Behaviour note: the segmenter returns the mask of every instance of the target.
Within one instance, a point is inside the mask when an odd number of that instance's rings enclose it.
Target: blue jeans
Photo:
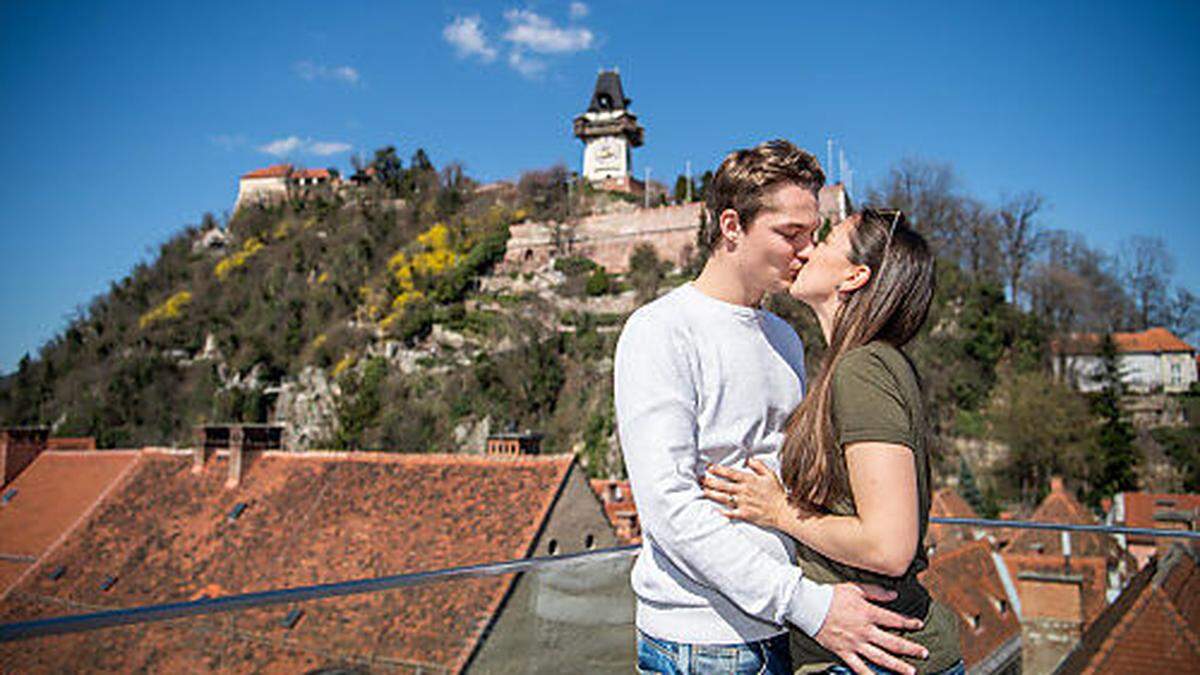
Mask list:
[[[841,665],[834,665],[822,672],[822,675],[853,675],[853,671],[848,667]],[[958,663],[944,670],[933,675],[965,675],[965,668],[963,662],[959,661]],[[864,659],[864,661],[873,673],[880,675],[895,675],[895,672],[881,667]]]
[[[792,675],[789,641],[787,633],[764,640],[754,642],[716,645],[703,645],[679,643],[652,637],[638,630],[637,639],[637,673],[658,673],[668,675],[697,675],[718,674],[741,675],[763,674],[776,675]]]

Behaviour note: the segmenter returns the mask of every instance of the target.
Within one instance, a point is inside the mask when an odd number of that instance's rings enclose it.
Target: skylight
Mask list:
[[[228,514],[228,521],[233,522],[239,519],[239,518],[248,506],[246,502],[238,502]]]

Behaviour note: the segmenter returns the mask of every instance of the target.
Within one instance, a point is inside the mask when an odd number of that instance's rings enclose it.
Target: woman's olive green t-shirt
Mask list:
[[[913,451],[917,481],[920,525],[917,551],[909,568],[901,577],[890,577],[837,562],[800,543],[797,547],[797,557],[806,577],[821,583],[859,582],[875,584],[898,592],[898,598],[884,606],[905,615],[921,618],[925,623],[921,630],[899,634],[929,649],[927,660],[907,660],[922,673],[932,673],[951,667],[961,658],[956,621],[950,610],[932,600],[916,576],[929,565],[924,545],[930,506],[930,467],[926,438],[928,429],[917,376],[906,356],[888,343],[875,341],[846,353],[835,366],[832,383],[832,414],[839,446],[843,451],[847,445],[857,442],[886,442],[905,446]],[[792,630],[792,656],[798,672],[811,672],[839,662],[836,657],[800,631]],[[834,515],[853,515],[857,512],[851,497],[829,509]]]

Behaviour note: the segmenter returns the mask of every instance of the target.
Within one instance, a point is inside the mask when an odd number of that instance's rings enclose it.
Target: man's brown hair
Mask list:
[[[815,157],[786,140],[778,139],[762,143],[752,148],[733,151],[723,160],[708,190],[706,204],[709,214],[702,236],[702,244],[711,251],[720,237],[720,216],[727,208],[737,212],[743,229],[753,221],[763,206],[763,197],[773,187],[782,183],[792,183],[817,193],[824,184],[825,176],[819,163]]]

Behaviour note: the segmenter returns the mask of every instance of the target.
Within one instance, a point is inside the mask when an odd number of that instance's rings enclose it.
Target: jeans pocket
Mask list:
[[[677,656],[669,646],[639,631],[637,638],[637,669],[639,673],[650,673],[673,674],[679,672],[676,663]]]

